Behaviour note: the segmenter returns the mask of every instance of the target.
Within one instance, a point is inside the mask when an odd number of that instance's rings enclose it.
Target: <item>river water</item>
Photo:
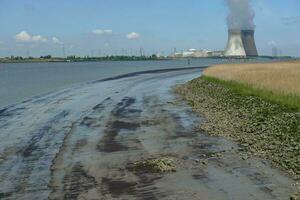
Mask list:
[[[30,63],[8,64],[0,63],[0,108],[10,104],[16,103],[34,96],[65,88],[73,84],[94,80],[101,79],[128,73],[139,71],[187,67],[198,66],[206,66],[219,63],[238,62],[244,62],[242,61],[231,61],[223,59],[193,59],[189,66],[187,66],[187,60],[150,61],[115,61],[105,62],[55,63]],[[251,60],[251,62],[255,62],[258,60]]]

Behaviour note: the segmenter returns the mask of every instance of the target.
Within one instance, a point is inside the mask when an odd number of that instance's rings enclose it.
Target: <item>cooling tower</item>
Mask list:
[[[254,38],[254,30],[242,30],[241,35],[242,33],[242,39],[245,51],[247,56],[258,56],[258,54]]]
[[[228,33],[228,43],[225,52],[225,56],[258,56],[257,49],[255,44],[254,35],[254,30],[229,30]]]
[[[229,30],[228,33],[228,41],[227,46],[225,52],[225,56],[246,56],[246,54],[243,43],[242,38],[242,34],[240,30]]]

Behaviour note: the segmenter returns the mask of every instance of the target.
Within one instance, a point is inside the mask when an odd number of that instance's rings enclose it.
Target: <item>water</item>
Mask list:
[[[77,63],[29,63],[7,64],[0,63],[0,108],[6,105],[12,104],[34,96],[65,88],[70,85],[82,82],[101,79],[128,73],[142,71],[160,69],[179,68],[187,66],[188,64],[187,60],[169,60],[167,61],[118,61]],[[238,62],[236,61],[231,61],[223,59],[192,59],[190,65],[187,67],[198,66],[206,66],[219,63],[230,62]]]

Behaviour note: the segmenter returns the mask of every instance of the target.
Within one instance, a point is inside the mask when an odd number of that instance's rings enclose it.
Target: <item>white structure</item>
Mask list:
[[[182,53],[182,57],[194,57],[196,58],[207,57],[210,55],[208,54],[212,52],[204,50],[202,50],[192,49],[189,49],[189,50]]]
[[[246,54],[242,40],[241,31],[237,30],[229,30],[228,35],[228,41],[227,46],[225,52],[225,56],[246,56]]]
[[[216,56],[219,57],[224,55],[224,51],[214,51],[200,50],[194,49],[190,49],[181,53],[174,53],[173,57],[174,56],[176,58],[203,58]]]
[[[254,39],[254,30],[229,30],[228,33],[228,41],[227,46],[225,50],[225,56],[256,56],[258,55]]]

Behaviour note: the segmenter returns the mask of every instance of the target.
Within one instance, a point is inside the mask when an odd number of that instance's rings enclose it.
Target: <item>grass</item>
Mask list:
[[[282,104],[291,109],[298,110],[300,109],[300,61],[292,61],[288,62],[267,63],[261,64],[242,64],[220,65],[210,67],[204,71],[205,78],[210,81],[217,82],[231,88],[234,91],[244,95],[255,95],[272,102]]]
[[[289,94],[277,93],[270,90],[265,89],[261,89],[257,87],[250,85],[251,84],[240,83],[236,81],[226,81],[212,77],[206,76],[201,77],[205,80],[219,84],[224,85],[224,86],[229,88],[234,92],[239,94],[243,96],[257,96],[267,101],[269,101],[273,103],[280,104],[284,106],[288,109],[296,111],[300,111],[300,97],[297,95],[293,94]]]

